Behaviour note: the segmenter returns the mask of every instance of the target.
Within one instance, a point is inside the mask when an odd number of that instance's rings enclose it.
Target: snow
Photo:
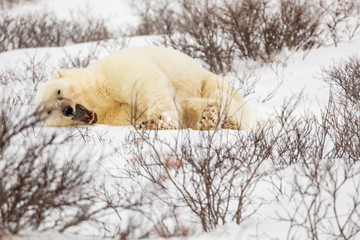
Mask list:
[[[309,52],[297,52],[288,54],[288,59],[285,65],[270,67],[266,66],[260,69],[256,69],[256,73],[260,80],[257,86],[255,94],[249,99],[248,103],[251,109],[258,109],[258,113],[254,117],[261,120],[261,115],[271,115],[274,110],[281,106],[285,98],[289,99],[302,93],[304,98],[303,106],[314,113],[318,113],[319,108],[327,104],[329,97],[329,89],[326,84],[322,79],[321,72],[321,68],[330,66],[337,62],[355,54],[359,52],[360,48],[360,39],[347,42],[342,42],[339,47],[331,46],[314,49]],[[263,98],[269,92],[276,88],[280,81],[282,82],[273,98],[264,103],[258,104],[258,100]],[[305,109],[300,107],[301,111]]]
[[[53,13],[60,18],[70,18],[77,15],[79,13],[89,13],[89,15],[94,16],[101,18],[107,19],[109,21],[107,23],[114,27],[124,26],[133,26],[140,20],[134,15],[134,11],[130,7],[129,3],[132,0],[106,0],[102,1],[94,0],[79,0],[75,1],[69,0],[36,0],[35,3],[30,2],[26,4],[22,4],[11,11],[11,14],[15,15],[19,15],[30,12],[43,11],[45,10]]]
[[[306,108],[315,114],[319,113],[320,106],[326,105],[329,97],[329,89],[321,78],[320,69],[326,67],[339,60],[360,52],[360,38],[351,41],[341,43],[338,47],[330,46],[314,49],[309,52],[285,52],[282,57],[287,60],[285,63],[281,61],[270,66],[266,65],[253,67],[254,63],[242,63],[242,71],[254,71],[259,81],[253,94],[247,100],[248,106],[252,113],[252,122],[264,121],[280,108],[285,99],[302,93],[304,98],[299,109],[299,114]],[[261,182],[257,187],[254,194],[267,198],[270,203],[262,206],[256,214],[250,220],[238,225],[234,223],[228,223],[208,233],[202,233],[198,228],[193,236],[188,236],[188,240],[223,239],[285,239],[289,223],[281,222],[276,219],[276,214],[283,211],[282,207],[287,204],[287,199],[280,199],[276,201],[270,201],[274,197],[271,187],[265,182]],[[76,12],[78,8],[84,10],[89,9],[97,15],[107,18],[112,26],[126,26],[135,24],[138,20],[130,9],[127,0],[50,0],[40,0],[35,3],[28,4],[14,10],[14,14],[42,9],[48,9],[62,17],[66,18],[71,16],[71,11]],[[125,137],[133,129],[129,127],[110,127],[102,125],[96,125],[90,128],[78,128],[77,130],[44,128],[38,130],[47,133],[54,131],[68,132],[75,135],[73,143],[85,141],[80,145],[89,149],[97,148],[106,153],[112,152],[114,148],[122,146]],[[16,66],[28,61],[29,56],[36,56],[36,59],[43,59],[45,55],[49,66],[48,77],[52,75],[51,69],[64,55],[64,51],[75,52],[88,48],[93,42],[62,47],[14,50],[0,54],[0,66]],[[90,224],[87,228],[77,229],[78,234],[70,233],[59,233],[54,231],[40,232],[25,232],[18,236],[12,236],[11,239],[18,240],[64,240],[68,239],[81,240],[96,240],[105,238],[103,230],[92,229]],[[134,46],[149,45],[156,36],[132,37],[127,40],[127,46]],[[31,95],[35,89],[30,89],[26,86],[7,87],[1,87],[0,92],[11,91],[7,95],[18,92],[25,95]],[[102,162],[99,172],[116,172],[123,163],[116,163],[110,160]],[[283,173],[286,182],[292,182],[294,176],[299,175],[294,166]],[[270,92],[277,88],[279,81],[283,81],[270,101],[263,102],[259,101]],[[177,137],[177,131],[164,131],[159,134],[168,139],[173,139]],[[117,224],[112,215],[104,218],[106,222]],[[100,49],[99,56],[104,56],[108,54],[104,49]],[[345,188],[349,193],[356,183]],[[191,131],[193,138],[198,136],[196,131]],[[291,189],[290,184],[283,187],[286,191]]]

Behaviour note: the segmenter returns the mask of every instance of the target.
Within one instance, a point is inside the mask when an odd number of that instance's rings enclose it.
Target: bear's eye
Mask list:
[[[74,112],[72,107],[70,106],[66,106],[63,110],[62,112],[64,116],[69,117],[74,115]]]
[[[58,89],[57,94],[60,95],[61,93],[60,89],[59,91]]]
[[[46,113],[49,115],[53,112],[50,110]]]

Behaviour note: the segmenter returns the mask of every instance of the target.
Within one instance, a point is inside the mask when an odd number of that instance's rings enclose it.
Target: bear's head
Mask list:
[[[87,124],[95,124],[97,120],[97,114],[87,109],[88,105],[84,97],[84,87],[81,82],[81,79],[77,79],[78,69],[74,69],[72,70],[55,70],[53,78],[46,82],[39,88],[35,98],[35,106],[42,119],[44,119],[47,126],[69,126]]]

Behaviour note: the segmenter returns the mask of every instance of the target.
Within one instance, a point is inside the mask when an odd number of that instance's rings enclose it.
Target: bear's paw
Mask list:
[[[170,130],[177,129],[177,127],[175,123],[165,114],[161,115],[158,118],[144,121],[143,121],[135,127],[140,130]]]
[[[204,110],[202,113],[201,118],[199,124],[199,129],[202,130],[216,130],[219,124],[219,105],[216,103],[210,103]]]
[[[219,113],[220,106],[219,104],[215,102],[216,103],[211,103],[206,107],[202,113],[201,118],[199,124],[199,129],[202,130],[215,130],[220,128],[229,129],[240,129],[240,127],[236,121],[230,118],[224,113],[223,114]]]
[[[226,129],[230,129],[239,130],[241,129],[239,125],[236,121],[232,120],[233,119],[226,118],[223,123],[222,126],[222,128]]]

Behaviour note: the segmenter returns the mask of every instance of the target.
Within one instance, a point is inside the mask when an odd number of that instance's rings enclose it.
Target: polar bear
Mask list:
[[[48,126],[68,126],[97,123],[116,126],[133,125],[140,129],[171,129],[190,128],[200,130],[211,130],[220,128],[239,129],[246,129],[248,116],[244,101],[229,83],[223,78],[206,70],[192,58],[176,50],[160,47],[135,47],[125,49],[96,62],[83,69],[69,69],[55,70],[53,78],[43,84],[39,89],[35,98],[35,105]]]

